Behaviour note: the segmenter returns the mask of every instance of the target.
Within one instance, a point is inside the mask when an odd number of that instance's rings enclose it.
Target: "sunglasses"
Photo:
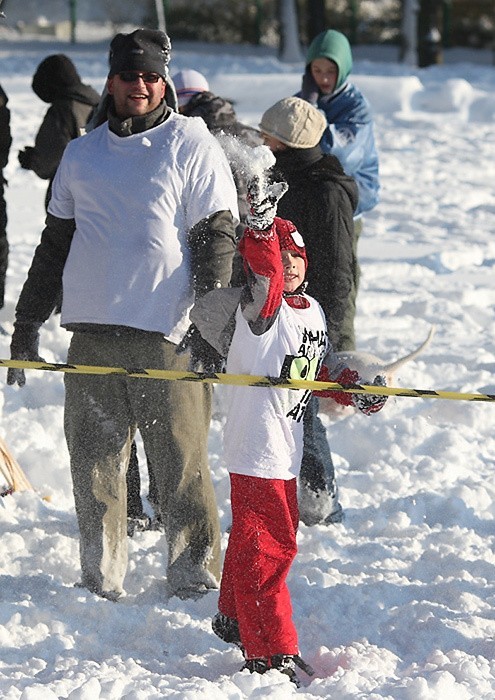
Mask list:
[[[144,83],[154,84],[158,82],[162,77],[158,74],[153,72],[149,72],[141,73],[133,71],[123,71],[118,73],[119,77],[123,82],[130,83],[137,81],[138,79],[142,79]]]

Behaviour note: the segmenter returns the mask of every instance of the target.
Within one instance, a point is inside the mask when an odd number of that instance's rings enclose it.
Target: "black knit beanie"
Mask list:
[[[69,57],[63,54],[55,54],[47,57],[40,63],[33,77],[32,84],[32,89],[39,98],[45,102],[50,103],[56,98],[63,96],[67,93],[67,88],[77,85],[81,83],[81,79],[73,63]]]
[[[132,70],[150,72],[154,72],[165,78],[168,72],[167,66],[170,60],[171,44],[168,36],[160,30],[138,29],[129,34],[117,34],[113,39],[110,45],[109,62],[110,68],[108,78],[122,71]]]

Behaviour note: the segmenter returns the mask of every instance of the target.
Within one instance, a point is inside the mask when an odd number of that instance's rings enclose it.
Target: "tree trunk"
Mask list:
[[[402,0],[401,36],[400,61],[413,66],[417,65],[417,42],[418,30],[417,26],[418,20],[419,5],[418,0]]]
[[[284,62],[293,63],[299,62],[303,60],[299,39],[298,20],[296,4],[296,0],[279,0],[280,32],[280,37],[281,41],[280,45],[279,56],[280,60]]]
[[[443,59],[442,52],[442,41],[440,29],[442,25],[442,0],[421,0],[418,18],[418,63],[419,67],[426,67],[430,65],[442,63]]]
[[[157,19],[157,23],[158,29],[166,33],[166,24],[165,15],[164,4],[163,0],[155,0],[156,11]]]
[[[308,44],[320,33],[326,29],[325,4],[325,0],[307,0],[307,24]]]

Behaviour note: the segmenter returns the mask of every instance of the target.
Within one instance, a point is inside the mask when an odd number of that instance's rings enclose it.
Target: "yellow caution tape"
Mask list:
[[[0,367],[20,369],[27,369],[68,373],[99,375],[117,375],[129,377],[157,379],[173,381],[184,381],[214,384],[259,387],[268,387],[310,390],[328,390],[343,391],[351,393],[369,393],[374,395],[472,401],[476,402],[495,402],[495,395],[476,393],[466,393],[447,391],[389,387],[362,384],[343,385],[336,382],[326,382],[295,379],[282,379],[274,377],[238,374],[212,373],[167,370],[83,365],[27,361],[10,359],[6,360],[0,358]]]

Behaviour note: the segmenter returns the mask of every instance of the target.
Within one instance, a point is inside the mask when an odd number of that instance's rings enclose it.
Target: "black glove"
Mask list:
[[[203,338],[198,328],[192,323],[188,330],[178,345],[176,351],[178,355],[190,350],[190,358],[189,367],[191,371],[209,373],[218,373],[222,371],[224,366],[224,359],[217,351],[214,347]]]
[[[310,69],[308,69],[303,76],[302,83],[301,93],[300,94],[301,98],[316,106],[318,98],[319,92],[318,86],[311,73]]]
[[[246,218],[246,221],[249,227],[255,230],[263,231],[270,228],[277,213],[277,205],[279,201],[288,189],[287,183],[283,182],[276,182],[269,185],[263,177],[255,176],[247,184],[248,196],[248,200],[250,211]]]
[[[384,406],[389,396],[386,396],[363,393],[357,394],[352,394],[353,403],[360,411],[367,415],[373,414],[381,410]],[[371,385],[380,386],[386,386],[386,382],[384,377],[378,374],[373,381]],[[360,379],[357,383],[364,384],[368,383]]]
[[[11,350],[11,359],[45,362],[38,354],[39,338],[39,329],[42,323],[30,322],[21,322],[17,321],[14,325],[14,332],[11,339],[10,352]],[[12,385],[17,384],[21,387],[25,385],[25,373],[23,369],[9,368],[7,375],[7,384]]]
[[[24,150],[19,151],[18,156],[18,160],[22,168],[28,170],[32,169],[32,163],[34,148],[32,147],[25,147]]]

